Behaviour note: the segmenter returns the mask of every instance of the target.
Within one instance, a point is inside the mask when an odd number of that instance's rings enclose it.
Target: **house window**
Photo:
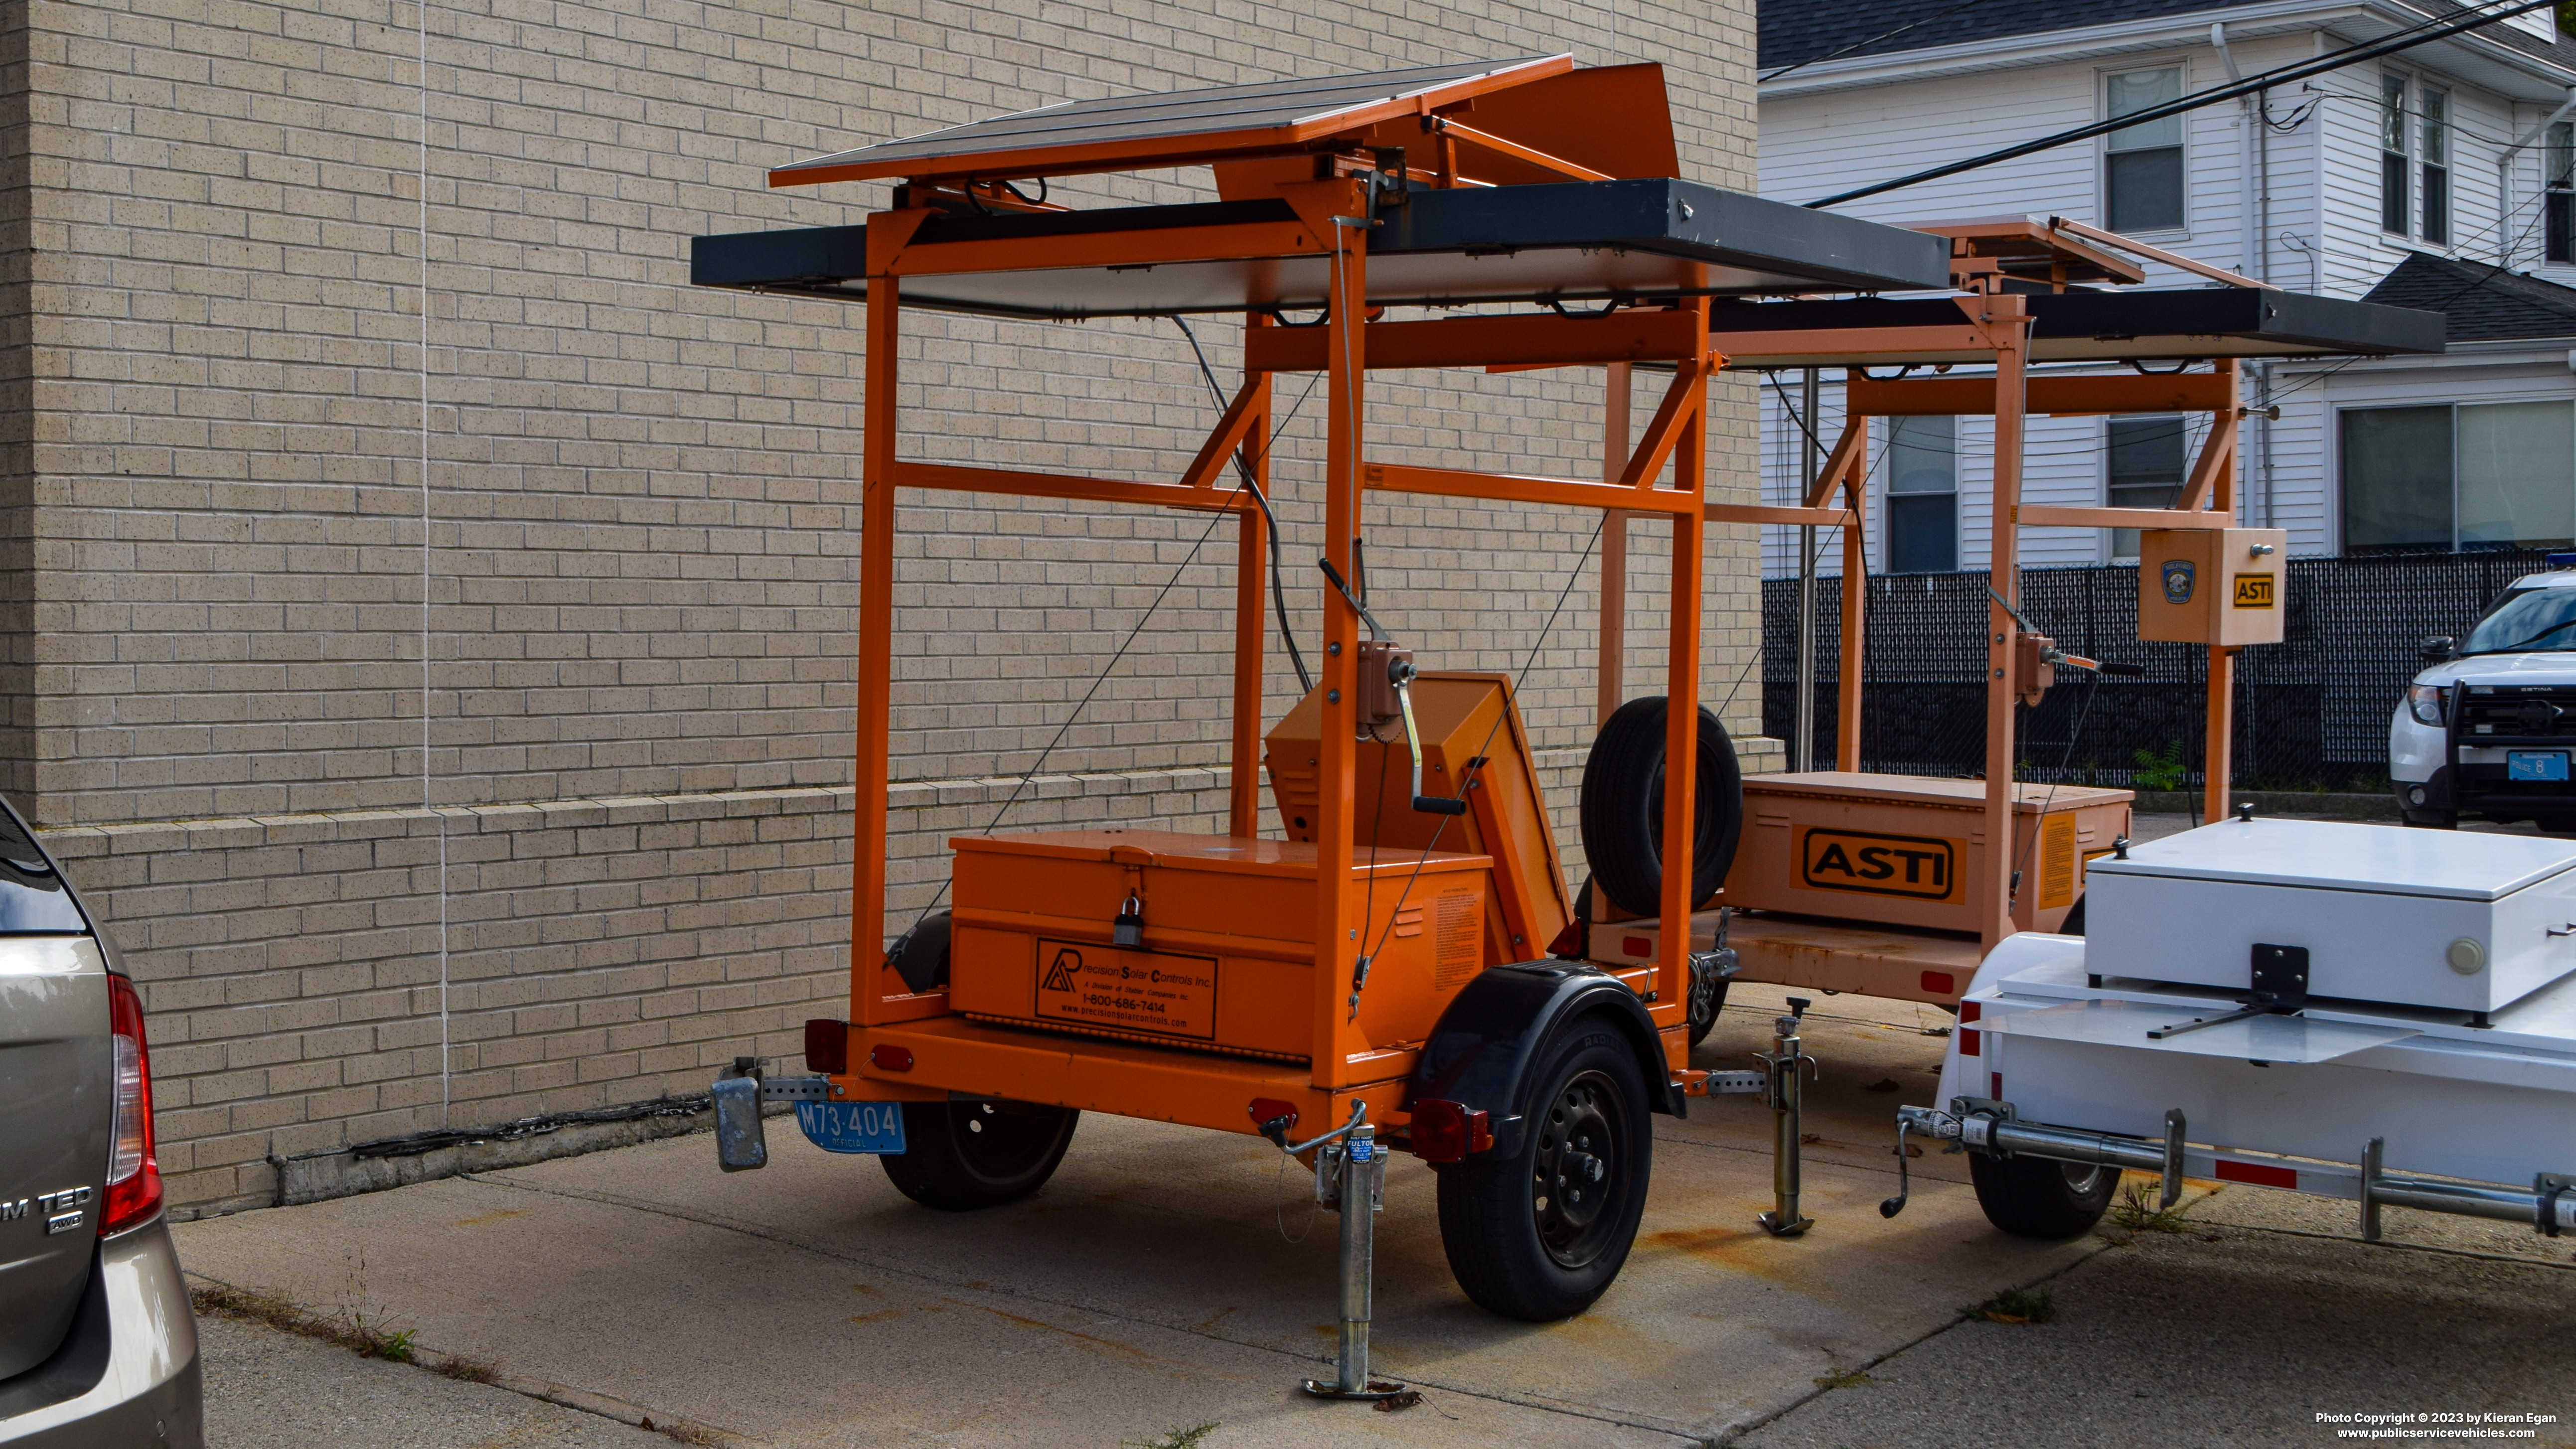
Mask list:
[[[2424,241],[2437,245],[2448,245],[2450,206],[2448,155],[2447,94],[2426,87],[2420,94],[2421,188],[2421,218],[2419,234]]]
[[[2558,122],[2549,126],[2544,154],[2543,224],[2544,234],[2544,261],[2559,263],[2576,262],[2576,123]]]
[[[2576,536],[2576,407],[2565,401],[2343,410],[2340,416],[2344,541],[2346,552],[2565,545]]]
[[[2402,236],[2408,233],[2410,189],[2409,131],[2406,101],[2409,87],[2407,78],[2399,74],[2383,73],[2380,125],[2382,177],[2381,224],[2384,231]]]
[[[2109,419],[2106,424],[2107,504],[2113,508],[2164,508],[2177,502],[2185,476],[2185,418],[2179,414]],[[2141,552],[2138,529],[2114,529],[2109,549],[2113,560],[2135,560]]]
[[[1894,418],[1888,452],[1886,571],[1892,573],[1950,572],[1958,568],[1956,419],[1947,416]]]
[[[2113,131],[2106,140],[2105,187],[2107,226],[2116,232],[2177,231],[2185,226],[2183,134],[2181,117],[2175,114]],[[2166,67],[2106,76],[2106,118],[2114,120],[2180,99],[2182,88],[2182,68]]]

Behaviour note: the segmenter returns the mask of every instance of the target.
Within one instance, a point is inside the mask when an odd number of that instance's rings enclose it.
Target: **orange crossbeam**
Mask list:
[[[1227,458],[1241,447],[1250,433],[1262,423],[1267,390],[1256,370],[1249,377],[1185,473],[1179,486],[1196,490],[1210,489],[1223,469]]]
[[[1143,231],[1125,230],[1085,235],[994,240],[916,242],[904,248],[887,263],[893,274],[915,276],[1100,267],[1141,269],[1163,264],[1320,254],[1329,249],[1303,221],[1273,221]]]
[[[1641,361],[1679,361],[1692,356],[1696,341],[1695,319],[1689,312],[1628,309],[1601,318],[1542,315],[1486,316],[1369,324],[1363,332],[1364,365],[1370,369],[1499,366],[1533,367]],[[1246,338],[1246,368],[1258,372],[1320,371],[1327,363],[1323,328],[1260,328]]]
[[[1681,515],[1694,514],[1704,505],[1695,492],[1576,481],[1539,476],[1500,474],[1387,464],[1364,464],[1363,486],[1376,491],[1403,492]]]
[[[1441,117],[1434,124],[1439,133],[1460,143],[1482,149],[1581,181],[1596,181],[1613,179],[1607,174]]]
[[[1968,354],[1991,354],[1993,345],[1980,328],[1966,324],[1895,328],[1828,328],[1808,330],[1728,330],[1724,325],[1729,311],[1760,313],[1757,307],[1716,308],[1710,331],[1711,346],[1737,364],[1747,366],[1794,365],[1794,359],[1815,358],[1819,365],[1841,364],[1855,357],[1887,356],[1893,362],[1896,354],[1950,352]]]
[[[2014,508],[2015,523],[2025,527],[2061,527],[2222,530],[2236,526],[2232,513],[2206,510],[2060,506],[2024,504]]]
[[[1798,525],[1829,527],[1857,526],[1860,517],[1850,508],[1802,507],[1776,505],[1706,504],[1701,513],[1711,522]]]
[[[2159,413],[2218,410],[2234,406],[2234,390],[2225,376],[2216,373],[2191,373],[2178,375],[2039,377],[2026,382],[2027,413],[2065,416],[2128,413]],[[1876,379],[1854,375],[1847,383],[1847,412],[1864,417],[1990,415],[1994,412],[1994,389],[1991,377]]]
[[[951,491],[983,492],[1104,502],[1141,504],[1198,510],[1230,510],[1254,507],[1248,494],[1180,485],[1094,479],[1075,476],[914,462],[892,463],[889,480],[894,486]]]
[[[1704,368],[1698,361],[1685,361],[1677,366],[1675,377],[1636,450],[1618,479],[1618,485],[1641,493],[1649,490],[1687,431],[1694,436],[1705,403]]]

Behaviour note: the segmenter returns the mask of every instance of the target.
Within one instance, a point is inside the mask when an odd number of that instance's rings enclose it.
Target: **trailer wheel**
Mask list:
[[[1591,867],[1606,896],[1621,909],[1640,916],[1659,915],[1661,904],[1666,698],[1642,697],[1623,705],[1603,725],[1588,755],[1579,798],[1579,832]],[[1732,744],[1717,718],[1705,708],[1699,709],[1690,904],[1696,910],[1720,889],[1736,852],[1743,814],[1741,772]]]
[[[1649,1186],[1652,1137],[1645,1088],[1634,1049],[1615,1027],[1594,1016],[1572,1024],[1531,1079],[1534,1089],[1522,1109],[1525,1122],[1517,1150],[1470,1159],[1439,1174],[1438,1199],[1442,1241],[1454,1275],[1470,1299],[1493,1313],[1535,1323],[1569,1318],[1590,1306],[1618,1275],[1632,1244]]]
[[[1979,1151],[1971,1154],[1969,1166],[1978,1202],[1993,1226],[2015,1236],[2058,1241],[2087,1232],[2101,1219],[2109,1207],[2120,1173],[2106,1166],[2026,1156],[2002,1159]]]
[[[879,1158],[889,1179],[906,1196],[929,1207],[950,1211],[968,1211],[1010,1203],[1036,1192],[1060,1165],[1080,1115],[1076,1110],[1000,1101],[947,1102],[903,1104],[907,1152]]]

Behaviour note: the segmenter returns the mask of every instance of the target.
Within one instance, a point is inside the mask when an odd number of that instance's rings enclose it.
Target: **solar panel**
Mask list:
[[[1129,167],[1155,164],[1158,157],[1247,151],[1292,146],[1366,126],[1391,116],[1558,74],[1571,68],[1571,56],[1560,55],[1410,68],[1373,74],[1270,82],[1059,103],[794,163],[771,172],[771,185],[974,172],[1017,177],[1064,169],[1103,169],[1101,159]]]

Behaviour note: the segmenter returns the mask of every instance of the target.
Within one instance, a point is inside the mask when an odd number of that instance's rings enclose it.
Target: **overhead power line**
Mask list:
[[[2485,11],[2450,20],[2430,20],[2378,41],[2360,44],[2183,97],[2178,100],[1890,180],[1850,190],[1804,204],[1809,208],[1825,208],[1953,175],[2177,115],[2425,44],[2556,4],[2556,0],[2516,0],[2500,10]]]

